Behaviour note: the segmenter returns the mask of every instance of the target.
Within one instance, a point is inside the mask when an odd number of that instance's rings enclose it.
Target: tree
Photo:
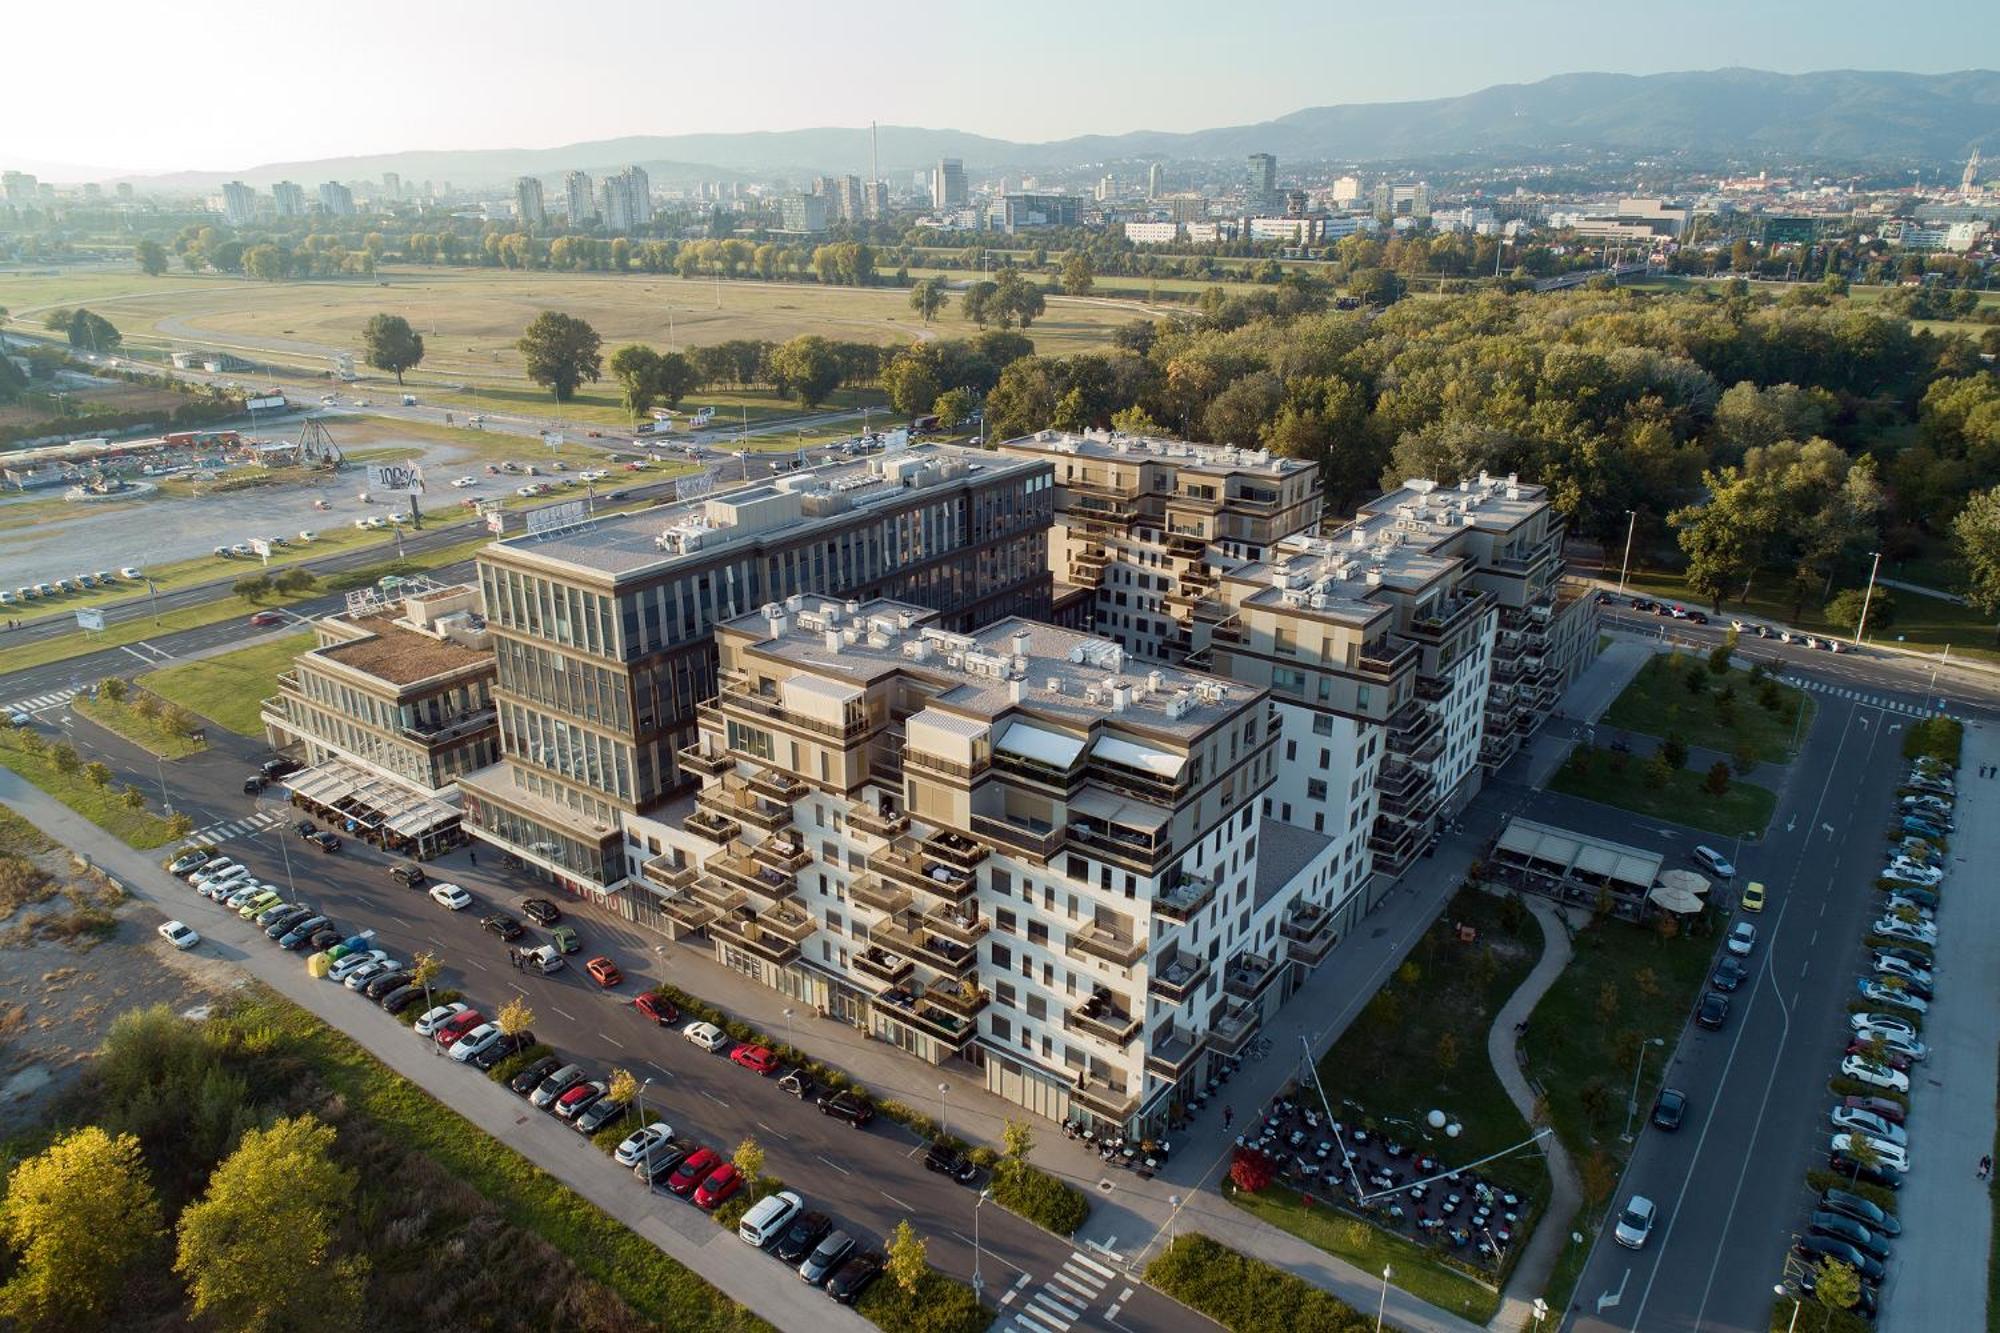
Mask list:
[[[512,1038],[530,1031],[535,1017],[524,996],[517,995],[502,1006],[496,1017],[496,1025],[504,1036]],[[435,955],[424,955],[431,958],[435,961]],[[429,981],[427,976],[425,984]]]
[[[543,311],[530,324],[516,344],[524,359],[526,372],[532,381],[550,389],[557,403],[570,402],[581,382],[597,382],[602,377],[601,336],[585,321],[559,312]]]
[[[1024,1161],[1032,1149],[1034,1140],[1031,1126],[1024,1120],[1009,1119],[1003,1126],[1002,1137],[1003,1151],[1008,1158]]]
[[[952,431],[971,422],[978,409],[978,397],[968,388],[953,388],[937,395],[932,404],[932,410],[939,419],[939,425],[943,430]]]
[[[682,353],[669,351],[660,355],[654,367],[653,385],[656,395],[670,407],[677,407],[686,397],[704,383],[704,377],[693,361]]]
[[[115,676],[107,676],[99,683],[98,692],[102,697],[113,703],[121,703],[127,696],[129,688],[128,684],[123,678]]]
[[[103,790],[110,785],[113,775],[109,767],[101,762],[93,761],[85,766],[83,773],[86,780],[94,789]]]
[[[1725,642],[1710,650],[1707,659],[1707,666],[1710,673],[1717,676],[1725,676],[1730,669],[1730,661],[1734,651],[1734,644]]]
[[[961,313],[964,318],[983,328],[990,322],[995,320],[998,313],[993,307],[994,298],[999,288],[993,281],[981,280],[968,285],[961,301]]]
[[[906,1217],[899,1222],[887,1247],[887,1272],[904,1292],[914,1294],[924,1279],[928,1269],[926,1243],[916,1232]]]
[[[239,578],[232,585],[232,591],[239,597],[254,604],[272,591],[272,582],[267,574],[260,573]]]
[[[1952,524],[1953,543],[1967,572],[1966,599],[1975,609],[1989,617],[2000,616],[2000,486],[1973,494]]]
[[[1713,796],[1720,797],[1729,791],[1731,775],[1729,762],[1717,761],[1708,769],[1702,785],[1705,792]]]
[[[191,834],[194,826],[192,818],[184,812],[177,812],[168,818],[167,823],[169,835],[175,839],[185,839]]]
[[[1854,632],[1862,617],[1865,601],[1867,623],[1862,632],[1864,637],[1885,631],[1893,622],[1897,608],[1893,591],[1878,586],[1870,596],[1865,589],[1847,589],[1836,595],[1823,609],[1828,622],[1849,633]]]
[[[792,339],[773,351],[770,360],[771,370],[781,393],[796,396],[803,407],[815,408],[838,387],[841,379],[841,364],[830,341],[817,335],[803,335]]]
[[[621,1108],[630,1108],[640,1092],[640,1082],[629,1070],[622,1068],[614,1068],[609,1075],[606,1096]]]
[[[1650,790],[1662,790],[1670,781],[1675,768],[1660,751],[1656,750],[1643,764],[1641,776],[1643,785]]]
[[[731,1161],[744,1179],[747,1186],[754,1186],[761,1177],[765,1159],[764,1151],[753,1136],[746,1136],[739,1144],[732,1155]]]
[[[613,352],[609,365],[610,371],[621,387],[625,409],[636,419],[646,417],[656,397],[655,380],[659,356],[652,348],[639,344],[626,344]]]
[[[1872,1139],[1864,1134],[1850,1133],[1847,1137],[1847,1145],[1844,1151],[1853,1164],[1852,1173],[1857,1182],[1861,1171],[1881,1165],[1881,1156]]]
[[[243,255],[243,266],[247,275],[259,280],[275,282],[285,276],[289,263],[287,254],[275,244],[266,243],[250,247]]]
[[[423,337],[413,330],[407,319],[398,315],[378,313],[368,320],[362,331],[362,340],[367,364],[374,368],[395,373],[399,387],[404,381],[404,372],[423,362],[425,351]]]
[[[355,1177],[333,1161],[334,1129],[304,1115],[246,1132],[237,1148],[213,1170],[205,1196],[182,1211],[175,1268],[187,1282],[193,1310],[229,1329],[255,1331],[345,1329],[359,1325],[367,1265],[363,1258],[335,1254],[335,1242],[354,1200]],[[286,1262],[270,1263],[273,1237],[283,1238]]]
[[[1826,1258],[1820,1262],[1814,1289],[1815,1298],[1825,1308],[1837,1310],[1851,1310],[1860,1300],[1860,1278],[1853,1267],[1836,1259]]]
[[[891,406],[898,412],[912,417],[930,413],[941,390],[933,358],[918,346],[895,356],[881,372],[882,385],[888,394]]]
[[[138,810],[143,808],[146,800],[145,793],[136,786],[126,784],[121,791],[121,800],[128,809]]]
[[[42,1152],[19,1162],[9,1174],[5,1202],[0,1204],[0,1234],[15,1254],[12,1276],[0,1290],[0,1314],[19,1327],[46,1329],[104,1326],[125,1287],[127,1275],[146,1257],[163,1234],[161,1214],[136,1135],[124,1134],[114,1137],[94,1125],[61,1136]]]
[[[1458,1038],[1455,1033],[1447,1030],[1440,1033],[1435,1044],[1433,1055],[1434,1064],[1438,1071],[1447,1077],[1453,1072],[1459,1060],[1460,1055]]]
[[[1746,775],[1756,768],[1760,760],[1760,754],[1754,743],[1747,738],[1739,738],[1732,752],[1732,764],[1739,775]]]
[[[79,771],[83,762],[75,748],[67,741],[61,741],[52,746],[50,752],[51,761],[58,771],[66,776],[73,775]]]
[[[1085,296],[1090,293],[1094,284],[1095,269],[1089,253],[1079,250],[1071,253],[1064,265],[1061,278],[1063,291],[1070,296]]]
[[[1684,769],[1688,761],[1688,748],[1684,739],[1676,732],[1670,731],[1664,740],[1659,752],[1674,771]]]
[[[114,350],[122,341],[122,335],[108,320],[85,309],[77,309],[70,317],[66,331],[68,340],[72,346],[100,353]]]
[[[135,258],[144,273],[150,276],[158,276],[164,273],[169,264],[166,250],[158,242],[148,239],[139,241],[135,248]]]
[[[295,593],[309,591],[316,585],[317,580],[312,571],[301,566],[294,566],[280,572],[273,581],[273,588],[282,593]]]
[[[426,1008],[430,1007],[428,1001],[430,990],[442,971],[442,961],[439,955],[431,950],[414,954],[410,967],[412,983],[422,987],[426,993]],[[502,1009],[502,1017],[504,1021],[506,1010]]]
[[[1261,1153],[1245,1148],[1237,1148],[1229,1171],[1230,1177],[1237,1188],[1247,1193],[1257,1193],[1270,1185],[1275,1177],[1275,1172],[1270,1160]]]
[[[912,288],[909,299],[910,308],[920,313],[926,326],[948,304],[949,298],[943,277],[934,276],[922,280]]]
[[[1017,324],[1025,330],[1045,311],[1045,299],[1040,288],[1023,277],[1016,269],[1008,268],[1000,273],[989,301],[990,314],[1003,330]]]

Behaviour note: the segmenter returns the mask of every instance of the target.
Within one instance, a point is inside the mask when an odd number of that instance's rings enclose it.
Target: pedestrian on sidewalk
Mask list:
[[[1992,1157],[1988,1155],[1983,1155],[1980,1160],[1978,1170],[1978,1179],[1985,1180],[1991,1178],[1992,1166]]]
[[[477,863],[476,850],[469,850],[469,861],[472,866],[476,866]]]
[[[1223,1110],[1223,1118],[1225,1130],[1229,1129],[1233,1122],[1233,1107],[1225,1106]]]

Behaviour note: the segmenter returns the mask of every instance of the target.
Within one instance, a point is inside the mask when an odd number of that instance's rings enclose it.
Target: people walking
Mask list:
[[[469,862],[472,866],[476,866],[477,862],[476,850],[469,850]]]
[[[1991,1155],[1983,1155],[1979,1161],[1977,1179],[1986,1180],[1991,1178],[1993,1161]]]
[[[1233,1107],[1225,1106],[1223,1110],[1223,1119],[1225,1130],[1229,1129],[1233,1122]]]

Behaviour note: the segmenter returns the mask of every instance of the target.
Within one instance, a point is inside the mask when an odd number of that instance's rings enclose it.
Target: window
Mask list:
[[[1323,801],[1327,798],[1328,790],[1327,782],[1320,779],[1310,779],[1307,784],[1307,796],[1310,801]]]
[[[1049,927],[1041,921],[1029,921],[1028,926],[1028,941],[1032,944],[1046,947],[1049,942]]]
[[[997,942],[992,942],[989,947],[991,964],[996,968],[1003,969],[1011,967],[1012,959],[1011,948]]]
[[[1315,714],[1312,723],[1313,734],[1321,736],[1331,736],[1333,729],[1333,718],[1326,714]]]
[[[1003,933],[1012,934],[1017,933],[1017,920],[1015,912],[1011,909],[995,908],[995,927]]]
[[[1047,1006],[1046,1001],[1041,995],[1029,995],[1026,1004],[1026,1011],[1030,1017],[1039,1020],[1045,1020],[1047,1016]]]
[[[1017,1007],[1017,992],[1015,987],[1011,982],[1001,981],[994,984],[994,998],[997,1003],[1010,1007]]]
[[[994,1014],[991,1018],[991,1034],[997,1040],[1010,1040],[1012,1033],[1012,1024],[1007,1018]]]

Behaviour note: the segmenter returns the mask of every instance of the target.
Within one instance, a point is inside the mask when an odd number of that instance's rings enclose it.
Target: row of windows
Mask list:
[[[599,845],[582,843],[502,806],[484,800],[475,792],[467,791],[464,800],[466,821],[474,827],[487,831],[499,840],[523,849],[583,879],[607,885],[624,878],[614,843],[610,852],[601,851]]]
[[[497,635],[497,680],[504,690],[564,714],[622,730],[631,724],[625,673],[532,644]]]
[[[578,783],[628,802],[639,800],[634,784],[631,747],[611,740],[583,728],[508,701],[500,709],[501,732],[506,753],[516,755]]]

